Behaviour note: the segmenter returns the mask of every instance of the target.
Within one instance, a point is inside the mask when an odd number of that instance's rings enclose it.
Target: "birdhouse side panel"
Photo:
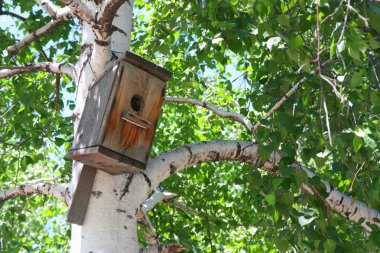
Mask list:
[[[124,71],[120,83],[111,111],[103,142],[103,146],[141,162],[146,163],[154,135],[157,121],[160,114],[166,83],[149,73],[129,63],[124,63]]]
[[[80,122],[78,129],[77,134],[75,138],[72,150],[73,150],[99,145],[98,140],[99,132],[103,122],[108,101],[113,88],[113,85],[117,70],[117,66],[109,71],[99,80],[90,87],[83,112],[81,117]]]

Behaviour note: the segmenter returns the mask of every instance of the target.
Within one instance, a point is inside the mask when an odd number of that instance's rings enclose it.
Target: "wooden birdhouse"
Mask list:
[[[72,149],[68,152],[68,157],[89,166],[114,174],[130,173],[143,171],[146,167],[156,127],[164,97],[166,82],[171,76],[170,72],[134,54],[128,52],[120,59],[101,77],[91,85]]]

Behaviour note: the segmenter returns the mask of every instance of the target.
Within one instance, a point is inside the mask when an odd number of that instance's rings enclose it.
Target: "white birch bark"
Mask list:
[[[145,184],[140,180],[145,181],[141,175],[135,175],[133,182],[131,181],[132,175],[113,176],[99,171],[96,176],[93,188],[93,193],[90,200],[85,220],[83,226],[72,225],[72,230],[71,253],[91,252],[95,253],[100,252],[110,253],[125,252],[139,252],[139,247],[137,237],[137,231],[135,213],[140,204],[146,199],[147,193],[141,189],[141,185]],[[111,61],[112,54],[111,50],[120,55],[129,50],[130,44],[130,38],[132,23],[132,11],[133,1],[123,3],[123,5],[119,8],[113,24],[124,33],[114,32],[111,37],[109,46],[103,46],[96,43],[97,36],[93,31],[91,24],[83,23],[83,31],[82,50],[80,58],[76,67],[78,89],[76,103],[74,127],[77,127],[84,105],[89,87],[97,77],[99,77]],[[71,186],[72,193],[78,180],[78,174],[81,169],[81,163],[74,163],[73,174]],[[97,6],[94,1],[88,1],[87,6],[94,13],[100,10],[101,6]],[[133,196],[128,192],[134,192]]]

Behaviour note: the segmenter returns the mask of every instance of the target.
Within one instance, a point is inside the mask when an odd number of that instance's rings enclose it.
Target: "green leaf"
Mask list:
[[[333,38],[330,45],[330,52],[329,50],[330,54],[330,58],[332,58],[335,54],[335,46],[336,48],[335,43],[335,39]]]
[[[363,142],[362,138],[356,135],[353,140],[353,145],[355,153],[356,152],[358,152],[358,150],[362,147],[363,143]]]
[[[363,137],[363,139],[364,143],[372,149],[376,149],[378,146],[376,142],[372,138],[367,135]]]
[[[289,193],[285,193],[281,195],[276,198],[276,202],[284,204],[290,208],[293,205],[294,201],[294,197],[292,193],[288,192]]]
[[[337,246],[337,242],[333,240],[329,239],[327,239],[323,244],[324,250],[327,252],[335,252],[336,246]]]
[[[285,14],[281,14],[277,19],[279,23],[283,26],[288,27],[289,25],[289,16]]]
[[[269,205],[273,205],[276,199],[275,194],[276,193],[272,192],[268,194],[265,196],[265,199],[268,204]]]
[[[280,164],[279,169],[282,176],[286,178],[291,176],[291,175],[295,173],[296,170],[292,167],[287,166],[283,164]]]
[[[290,47],[293,48],[298,48],[303,46],[303,40],[301,36],[300,35],[296,35],[298,36],[291,37],[290,43]]]

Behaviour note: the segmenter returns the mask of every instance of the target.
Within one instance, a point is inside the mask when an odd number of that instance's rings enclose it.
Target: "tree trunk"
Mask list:
[[[131,195],[127,187],[133,175],[112,176],[98,170],[95,180],[85,220],[83,226],[72,225],[71,252],[75,253],[84,252],[105,252],[110,253],[115,252],[138,252],[139,248],[137,237],[136,219],[135,216],[136,210],[146,197],[144,191],[134,192]],[[83,109],[87,94],[88,88],[95,79],[106,69],[107,65],[114,60],[111,52],[97,42],[96,37],[91,27],[83,21],[83,34],[82,49],[79,61],[76,67],[78,90],[75,113],[74,125],[76,130]],[[119,29],[112,34],[111,43],[112,53],[117,56],[124,54],[130,47],[130,38],[132,23],[132,8],[133,2],[129,1],[124,3],[119,9],[112,24]],[[73,175],[71,187],[71,192],[74,191],[78,180],[78,176],[82,168],[82,164],[74,162],[73,169]],[[96,6],[96,1],[87,4],[90,9],[95,12],[100,10],[100,6]]]

